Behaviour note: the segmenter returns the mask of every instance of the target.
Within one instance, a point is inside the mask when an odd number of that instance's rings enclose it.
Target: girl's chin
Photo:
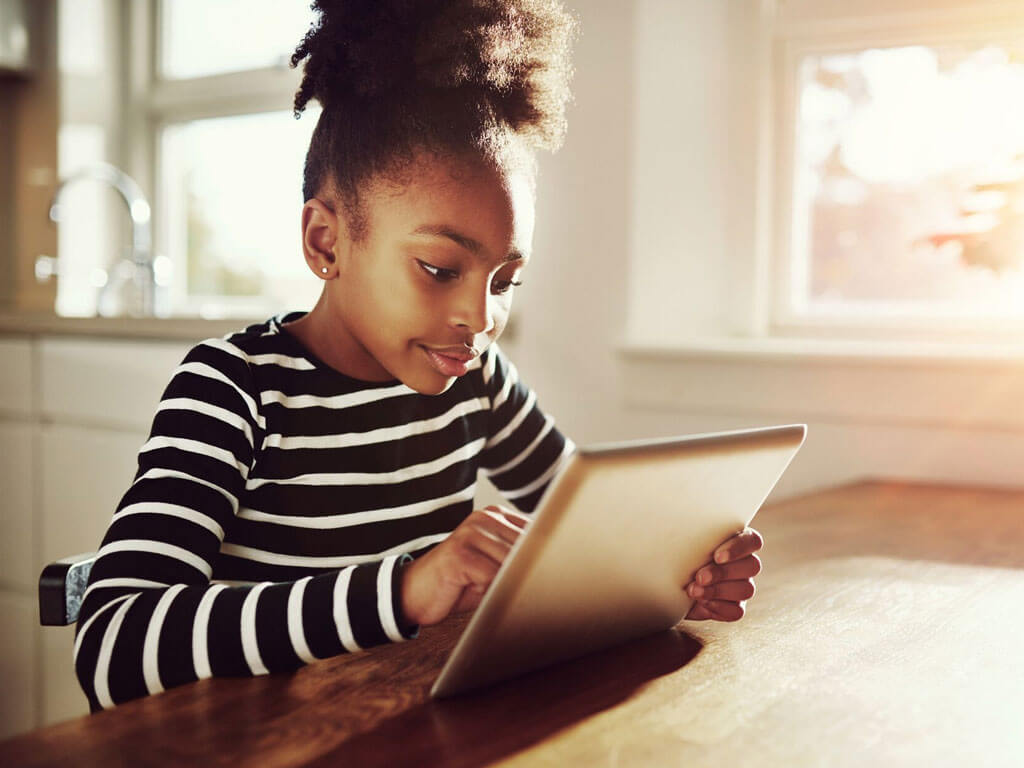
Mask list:
[[[411,380],[403,380],[403,383],[410,388],[423,395],[440,395],[447,391],[456,381],[457,377],[443,377],[438,373],[434,372],[432,376],[419,376],[415,381]]]

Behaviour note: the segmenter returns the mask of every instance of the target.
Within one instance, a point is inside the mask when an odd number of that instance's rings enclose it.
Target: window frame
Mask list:
[[[760,285],[768,335],[779,337],[944,340],[966,343],[1015,339],[1024,331],[1024,318],[953,317],[936,314],[894,317],[868,314],[859,316],[798,313],[794,306],[794,277],[801,269],[794,246],[794,221],[797,186],[795,170],[799,64],[805,55],[849,52],[874,47],[998,42],[1024,36],[1024,14],[1009,3],[980,1],[952,3],[940,10],[906,10],[907,2],[884,11],[876,0],[854,0],[839,14],[827,7],[815,10],[784,7],[784,2],[775,3],[763,19],[770,78],[767,115],[772,135],[761,140],[762,170],[769,177],[760,181],[760,194],[770,196],[765,203],[770,212],[759,225],[760,258],[767,261]]]

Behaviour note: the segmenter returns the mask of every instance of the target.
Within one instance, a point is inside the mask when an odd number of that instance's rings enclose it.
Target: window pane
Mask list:
[[[191,121],[166,128],[162,137],[162,215],[166,228],[164,243],[174,266],[173,287],[175,311],[213,316],[232,314],[257,315],[289,309],[309,309],[318,294],[320,283],[308,270],[301,251],[300,218],[303,203],[301,189],[304,156],[320,110],[310,107],[297,122],[288,111]]]
[[[305,34],[315,17],[308,0],[164,0],[160,3],[161,55],[161,75],[167,79],[196,77],[243,70],[286,65],[289,57]]]
[[[917,46],[809,56],[800,63],[792,250],[794,257],[791,291],[795,311],[804,314],[992,317],[1024,314],[1024,41],[1019,44]]]

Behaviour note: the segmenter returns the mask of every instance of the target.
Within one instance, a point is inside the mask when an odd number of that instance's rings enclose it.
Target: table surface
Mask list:
[[[318,662],[291,675],[205,680],[0,743],[0,765],[222,765],[239,766],[376,765],[501,766],[830,765],[1024,765],[1024,517],[1024,492],[866,481],[764,507],[755,523],[766,539],[757,595],[739,624],[694,622],[452,700],[431,701],[427,694],[465,620],[425,630],[416,641]]]

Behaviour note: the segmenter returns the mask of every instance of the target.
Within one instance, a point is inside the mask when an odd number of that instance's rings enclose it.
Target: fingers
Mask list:
[[[738,602],[748,600],[754,596],[756,589],[752,579],[719,582],[705,587],[692,583],[688,587],[688,593],[692,598],[699,599],[706,602],[711,601],[723,601]]]
[[[509,508],[492,505],[476,512],[475,514],[483,515],[498,525],[500,529],[510,532],[511,536],[502,537],[514,542],[531,521],[529,516]]]
[[[487,538],[504,543],[510,547],[517,542],[529,519],[519,513],[513,514],[511,510],[498,507],[489,507],[476,510],[463,521],[463,525],[469,525],[482,532]]]
[[[401,606],[403,614],[411,623],[427,626],[441,622],[457,605],[462,609],[473,607],[491,582],[500,564],[477,548],[457,539],[454,534],[438,546],[404,568],[401,575]]]
[[[482,598],[486,591],[486,587],[478,585],[474,585],[465,588],[452,609],[452,613],[460,613],[472,610],[476,608],[482,600]]]
[[[483,510],[502,515],[520,528],[525,528],[533,519],[530,515],[526,514],[507,506],[499,505],[490,505]]]
[[[453,533],[451,538],[464,549],[481,553],[492,561],[496,567],[503,563],[511,549],[531,519],[525,515],[503,507],[492,506],[471,513]]]
[[[733,561],[723,565],[718,565],[710,563],[703,566],[697,571],[694,577],[694,583],[705,586],[722,581],[751,579],[760,573],[762,565],[757,555],[751,554],[741,559]]]
[[[743,617],[745,610],[745,601],[753,597],[756,590],[753,579],[761,570],[761,561],[754,553],[763,547],[763,539],[758,531],[747,527],[721,544],[714,552],[711,561],[700,568],[694,576],[694,581],[686,586],[687,594],[696,600],[685,618],[695,620],[736,621]]]
[[[753,579],[761,570],[761,563],[757,555],[749,554],[741,558],[722,564],[707,563],[698,570],[693,581],[686,586],[687,594],[696,601],[687,615],[687,619],[698,620],[736,621],[743,617],[745,610],[744,602],[754,596],[756,589]]]
[[[737,603],[728,601],[711,600],[711,601],[696,601],[685,618],[689,620],[712,620],[729,622],[736,621],[742,618],[745,612],[744,602]]]
[[[512,544],[483,525],[475,522],[470,522],[453,534],[453,540],[459,544],[462,549],[481,554],[489,559],[496,567],[502,563],[511,549]]]
[[[530,521],[528,516],[503,507],[491,507],[472,512],[443,542],[404,569],[401,592],[402,610],[410,622],[426,625],[438,623],[453,611],[469,610],[477,605],[516,541]]]
[[[509,548],[504,542],[496,542],[481,535],[468,536],[459,542],[452,542],[457,544],[453,557],[452,567],[455,573],[455,580],[464,587],[475,586],[483,590],[490,584]]]
[[[747,528],[723,542],[715,551],[712,558],[715,563],[722,564],[743,558],[755,552],[763,547],[763,539],[759,532],[751,528]]]

